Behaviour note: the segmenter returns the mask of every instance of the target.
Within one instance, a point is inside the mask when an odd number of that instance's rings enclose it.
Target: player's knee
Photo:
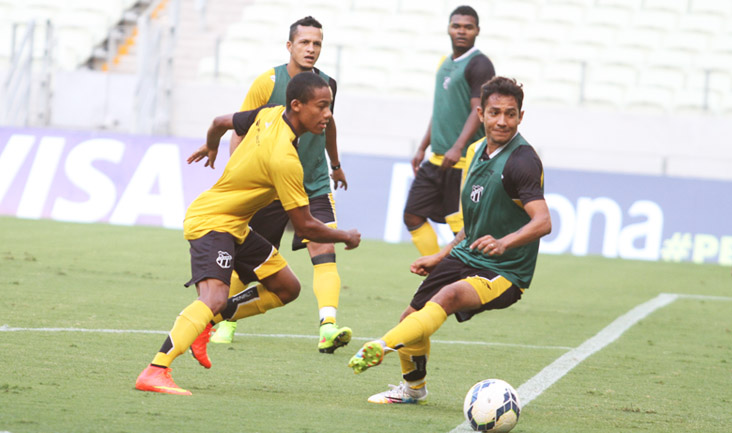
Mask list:
[[[412,214],[405,212],[403,216],[403,221],[406,227],[410,229],[410,230],[414,230],[418,228],[425,223],[426,219],[422,217]]]
[[[288,282],[276,293],[284,305],[291,302],[298,298],[301,290],[300,282],[296,279]]]
[[[430,301],[439,304],[448,315],[460,310],[462,306],[461,303],[461,296],[455,285],[449,285],[442,288],[437,294],[432,297]]]
[[[229,286],[217,279],[208,279],[199,283],[198,287],[200,292],[199,299],[207,305],[212,310],[213,314],[217,314],[225,308],[227,302],[229,291]]]

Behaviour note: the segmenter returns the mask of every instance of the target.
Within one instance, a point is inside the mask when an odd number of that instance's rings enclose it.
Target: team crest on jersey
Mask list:
[[[444,78],[443,84],[443,88],[446,90],[447,90],[451,81],[451,78],[448,76]]]
[[[479,185],[473,185],[472,188],[470,197],[473,202],[478,203],[483,194],[484,188],[483,186]]]
[[[223,251],[218,251],[218,257],[216,260],[217,264],[223,269],[227,269],[231,267],[232,256],[227,252]]]

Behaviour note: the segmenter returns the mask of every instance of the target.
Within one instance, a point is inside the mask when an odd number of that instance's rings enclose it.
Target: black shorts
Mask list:
[[[404,212],[426,218],[439,223],[446,223],[445,217],[459,212],[460,187],[462,178],[462,169],[453,168],[444,170],[428,161],[423,161],[410,188]]]
[[[521,299],[523,290],[500,275],[490,270],[474,268],[449,255],[439,263],[418,288],[409,305],[416,310],[422,309],[426,303],[444,287],[450,284],[464,279],[473,286],[484,301],[483,305],[475,310],[455,313],[456,319],[460,322],[468,320],[474,315],[486,310],[501,309],[506,308]]]
[[[275,200],[274,202],[257,212],[249,223],[250,227],[279,249],[282,237],[289,220],[287,213],[283,208],[279,200]],[[310,211],[314,218],[322,222],[332,228],[337,228],[334,200],[331,193],[329,193],[309,198]],[[306,247],[307,240],[301,238],[295,235],[292,244],[292,250],[295,251]]]
[[[192,278],[185,284],[186,288],[205,279],[214,278],[219,280],[230,286],[232,271],[236,271],[243,282],[259,281],[277,272],[287,266],[286,262],[275,248],[265,239],[253,231],[249,233],[242,244],[237,244],[235,237],[228,233],[211,231],[199,239],[190,240],[191,270]]]

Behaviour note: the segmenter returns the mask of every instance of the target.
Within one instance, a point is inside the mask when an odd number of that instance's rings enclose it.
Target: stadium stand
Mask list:
[[[684,112],[697,110],[717,112],[727,105],[732,89],[725,86],[732,63],[728,53],[732,48],[727,29],[732,28],[732,2],[700,0],[518,0],[509,2],[489,1],[472,2],[482,15],[482,35],[477,45],[494,60],[498,73],[515,76],[534,88],[534,103],[572,107],[582,106],[664,112],[673,112],[677,107]],[[338,2],[338,7],[319,5],[308,10],[325,24],[328,44],[322,53],[333,67],[328,51],[340,50],[339,81],[344,91],[429,98],[431,86],[420,87],[417,83],[426,84],[440,55],[449,51],[445,16],[458,2],[372,1]],[[244,8],[242,22],[231,25],[221,45],[227,61],[219,65],[219,72],[233,82],[248,83],[256,75],[235,61],[236,53],[248,57],[253,53],[281,52],[281,37],[262,37],[261,27],[271,30],[270,17],[287,17],[291,22],[303,9],[299,2],[254,0]],[[235,28],[243,29],[256,40],[257,52],[245,44],[236,49],[226,46],[241,38]],[[201,76],[210,77],[212,58],[202,60],[199,70]],[[710,72],[712,79],[705,86],[704,77]]]
[[[172,75],[158,79],[158,100],[168,99],[172,113],[150,105],[146,113],[156,113],[167,126],[157,132],[198,137],[210,116],[238,107],[251,81],[264,70],[286,60],[285,39],[289,23],[308,14],[317,17],[325,26],[325,43],[318,66],[333,75],[339,82],[339,113],[362,111],[362,107],[381,107],[375,113],[387,113],[400,122],[384,122],[375,115],[360,113],[357,119],[339,117],[339,129],[346,151],[408,157],[424,131],[437,63],[450,51],[446,17],[455,6],[466,3],[475,7],[481,15],[481,34],[476,45],[493,60],[498,74],[515,77],[529,89],[525,103],[531,110],[546,109],[553,113],[595,113],[596,117],[634,115],[660,122],[671,116],[702,116],[710,122],[732,115],[732,2],[713,0],[489,0],[302,0],[116,0],[104,1],[0,0],[0,72],[10,64],[12,30],[15,23],[21,31],[28,19],[37,19],[33,56],[38,62],[44,55],[45,19],[53,18],[53,56],[56,74],[50,126],[101,128],[146,133],[135,129],[137,108],[126,114],[123,107],[138,107],[140,96],[124,89],[140,89],[139,80],[151,72],[141,72],[139,39],[134,26],[140,11],[154,9],[152,18],[160,23],[173,15],[171,4],[181,5],[171,59]],[[549,133],[545,162],[568,168],[603,166],[591,158],[605,150],[584,148],[586,141],[575,137],[573,143],[561,143]],[[661,150],[643,148],[639,159],[629,166],[624,155],[603,157],[608,169],[618,168],[658,175],[673,166],[656,153]],[[115,102],[96,101],[96,106],[108,107],[103,115],[90,104],[72,103],[77,85],[104,90],[89,93]],[[380,132],[360,126],[364,122],[381,125]],[[537,118],[554,119],[543,110]],[[551,121],[545,121],[539,128],[551,128]],[[110,76],[90,73],[108,71]],[[116,39],[119,47],[109,46]]]

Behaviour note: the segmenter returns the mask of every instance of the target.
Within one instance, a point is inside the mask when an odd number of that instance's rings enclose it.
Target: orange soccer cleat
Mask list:
[[[142,391],[146,391],[164,393],[178,395],[193,395],[190,391],[178,387],[173,380],[171,376],[171,369],[169,368],[148,365],[140,374],[136,381],[135,388]]]
[[[199,363],[201,365],[206,368],[211,368],[212,364],[207,354],[207,345],[211,337],[212,329],[213,324],[209,323],[204,330],[194,341],[191,345],[190,349],[193,356]]]

